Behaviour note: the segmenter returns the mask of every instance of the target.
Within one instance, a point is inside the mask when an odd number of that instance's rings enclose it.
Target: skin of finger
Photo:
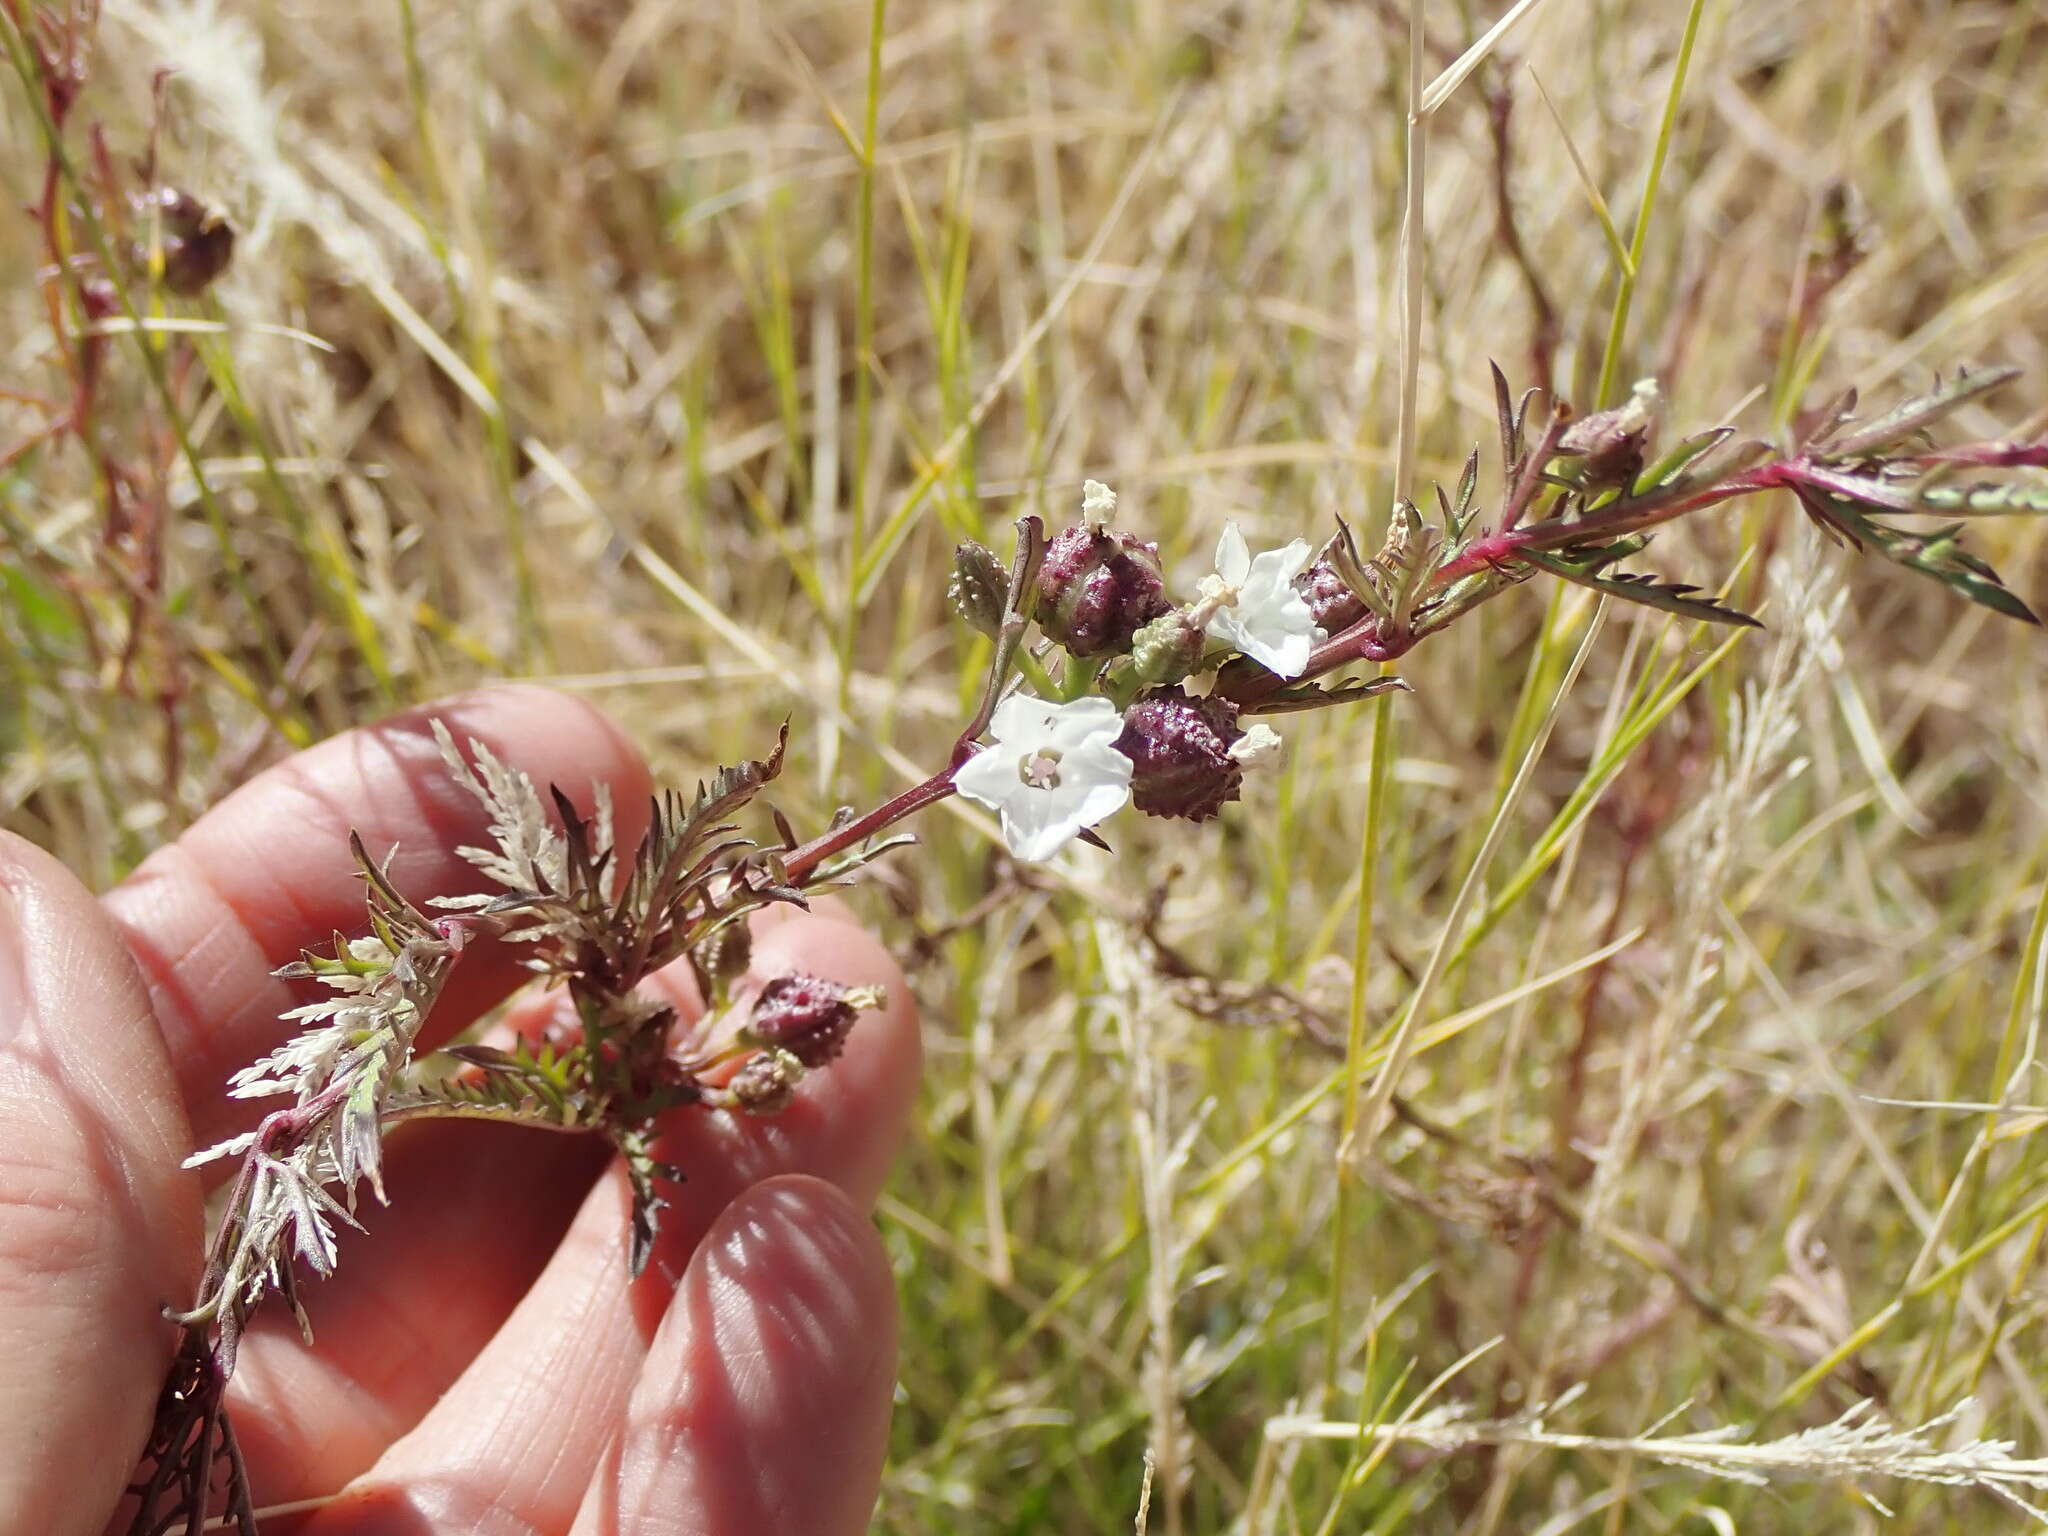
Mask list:
[[[189,1135],[142,978],[95,899],[54,858],[0,832],[0,1504],[6,1529],[44,1533],[98,1532],[113,1512],[144,1443],[174,1339],[161,1309],[188,1303],[203,1235],[199,1180],[179,1166]]]
[[[280,1502],[302,1491],[334,1489],[368,1469],[391,1443],[417,1423],[501,1326],[539,1274],[611,1155],[594,1137],[572,1137],[463,1121],[406,1126],[387,1145],[386,1182],[391,1204],[365,1212],[366,1232],[342,1231],[338,1275],[310,1295],[318,1326],[309,1346],[291,1318],[275,1307],[258,1313],[243,1341],[231,1401],[254,1482]],[[649,979],[648,987],[674,1003],[685,1026],[700,1016],[701,1006],[688,962],[678,961]],[[531,1033],[568,1012],[564,994],[553,989],[515,1001],[501,1029]],[[789,920],[854,922],[847,905],[829,895],[813,905],[814,918],[781,903],[764,909],[750,920],[757,940]]]
[[[577,1518],[574,1536],[860,1536],[874,1508],[886,1446],[898,1338],[893,1280],[881,1241],[866,1215],[829,1183],[799,1175],[754,1185],[724,1210],[694,1254],[640,1371],[623,1422]]]
[[[197,1138],[207,1145],[253,1125],[266,1106],[226,1097],[226,1078],[283,1039],[279,1015],[311,995],[270,973],[310,948],[365,929],[364,889],[348,846],[352,829],[410,899],[478,891],[485,882],[456,849],[485,841],[487,815],[442,762],[429,722],[439,717],[461,744],[475,739],[545,788],[556,783],[587,813],[598,783],[612,787],[623,842],[639,837],[652,783],[640,756],[609,717],[579,699],[541,688],[504,685],[464,695],[336,736],[260,774],[147,860],[104,900],[145,974]],[[479,941],[461,960],[433,1020],[445,1035],[511,992],[525,977],[509,947]]]
[[[595,1187],[546,1270],[497,1335],[427,1416],[309,1527],[317,1536],[566,1530],[619,1422],[642,1361],[697,1244],[735,1197],[757,1182],[793,1172],[829,1179],[860,1210],[872,1206],[906,1129],[921,1066],[916,1021],[899,970],[870,936],[830,919],[800,917],[772,929],[756,945],[755,968],[762,976],[793,968],[889,989],[888,1007],[862,1018],[839,1061],[805,1079],[792,1106],[773,1118],[729,1125],[730,1116],[680,1110],[661,1154],[685,1172],[685,1183],[670,1188],[654,1255],[638,1282],[627,1278],[630,1190],[616,1167]]]

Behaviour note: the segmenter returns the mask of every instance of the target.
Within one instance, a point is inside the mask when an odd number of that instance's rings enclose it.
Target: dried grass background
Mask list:
[[[882,1213],[906,1307],[901,1390],[878,1532],[1128,1530],[1148,1453],[1153,1531],[1866,1530],[1965,1530],[2014,1528],[1987,1472],[2048,1452],[2043,1325],[2037,912],[2048,876],[2048,642],[1897,572],[1817,549],[1776,505],[1667,536],[1659,560],[1762,601],[1770,632],[1733,641],[1526,586],[1407,660],[1414,696],[1289,724],[1289,758],[1216,827],[1117,821],[1117,850],[1020,876],[973,812],[951,807],[854,900],[912,965],[933,1058],[919,1134]],[[221,526],[180,469],[163,485],[165,582],[140,629],[98,551],[98,494],[75,448],[2,473],[0,819],[106,881],[299,739],[488,677],[525,676],[589,694],[676,777],[759,750],[791,714],[795,763],[779,802],[804,824],[893,790],[950,743],[982,659],[942,600],[953,542],[1075,509],[1083,475],[1109,480],[1173,569],[1199,570],[1226,516],[1269,542],[1386,517],[1396,450],[1407,13],[1388,6],[970,1],[881,6],[576,0],[360,5],[107,2],[90,112],[132,153],[167,64],[166,177],[227,208],[241,235],[232,271],[192,313],[224,322],[180,398]],[[2016,432],[2048,392],[2048,12],[2037,4],[1706,3],[1626,326],[1620,376],[1660,375],[1678,428],[1783,422],[1780,330],[1830,184],[1855,188],[1869,254],[1828,301],[1810,394],[1853,383],[1875,404],[1963,361],[2027,369],[1967,425]],[[1557,313],[1560,388],[1592,404],[1617,271],[1589,185],[1630,233],[1688,17],[1680,0],[1546,0],[1432,116],[1421,258],[1420,473],[1448,480],[1492,428],[1488,359],[1528,382],[1535,311],[1500,225],[1491,105],[1508,98],[1512,221]],[[0,220],[0,385],[53,388],[33,223]],[[1741,1482],[1742,1456],[1643,1448],[1708,1431],[1781,1442],[1867,1399],[1876,1424],[1928,1435],[1858,1459],[1853,1420]],[[1344,1057],[1374,709],[1393,731],[1360,996],[1366,1052]],[[10,209],[38,195],[39,131],[14,83],[0,97],[0,182]],[[128,341],[109,364],[108,427],[142,454],[164,418]],[[1404,1008],[1418,1046],[1387,1127],[1342,1134]],[[2048,597],[2038,523],[1984,524],[1981,545],[2023,597]],[[1426,79],[1499,13],[1425,4]],[[0,399],[0,443],[34,418]],[[132,687],[105,686],[133,638]]]

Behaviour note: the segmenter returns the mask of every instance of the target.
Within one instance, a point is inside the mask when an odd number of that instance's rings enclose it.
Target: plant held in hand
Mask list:
[[[586,817],[471,743],[467,754],[443,731],[447,768],[488,811],[491,844],[464,852],[496,891],[415,906],[359,841],[368,930],[287,969],[326,994],[286,1016],[299,1032],[232,1080],[238,1096],[290,1098],[252,1130],[192,1159],[241,1159],[168,1380],[139,1478],[134,1533],[202,1529],[223,1467],[228,1505],[246,1533],[255,1523],[222,1397],[248,1313],[276,1290],[308,1327],[296,1266],[325,1277],[336,1266],[336,1224],[355,1224],[363,1185],[382,1200],[382,1137],[395,1124],[432,1117],[486,1118],[609,1139],[634,1186],[632,1266],[645,1265],[663,1207],[656,1127],[670,1112],[769,1113],[785,1105],[804,1073],[827,1069],[878,994],[795,974],[748,983],[748,915],[840,882],[893,845],[878,835],[957,791],[995,811],[1014,857],[1046,860],[1123,809],[1201,822],[1238,797],[1244,772],[1279,749],[1279,735],[1259,717],[1343,704],[1407,685],[1376,670],[1531,575],[1548,574],[1694,622],[1754,626],[1759,621],[1690,585],[1624,569],[1659,525],[1741,498],[1781,489],[1835,541],[1932,577],[1974,602],[2031,623],[2035,616],[1960,539],[1960,521],[1925,528],[1901,519],[2048,510],[2048,490],[2023,472],[2048,466],[2048,443],[1983,442],[1938,449],[1926,431],[2012,374],[1964,372],[1874,419],[1856,421],[1850,396],[1813,415],[1785,453],[1721,427],[1681,439],[1652,460],[1659,397],[1648,381],[1621,408],[1578,419],[1564,402],[1517,401],[1496,369],[1504,500],[1489,520],[1477,505],[1478,453],[1451,494],[1437,488],[1435,520],[1403,500],[1370,559],[1343,524],[1316,555],[1305,537],[1255,555],[1235,524],[1225,529],[1210,573],[1177,602],[1154,544],[1113,528],[1114,494],[1088,481],[1078,522],[1049,539],[1038,518],[1021,518],[1009,568],[978,543],[960,546],[950,593],[961,618],[994,641],[979,705],[938,771],[884,803],[802,842],[778,813],[772,843],[738,837],[733,820],[776,777],[784,751],[724,769],[692,796],[663,796],[636,848],[621,849],[608,803]],[[424,1025],[469,942],[482,935],[523,946],[532,970],[567,991],[569,1023],[540,1039],[416,1050]],[[691,1030],[640,989],[654,970],[687,957],[709,1009]]]

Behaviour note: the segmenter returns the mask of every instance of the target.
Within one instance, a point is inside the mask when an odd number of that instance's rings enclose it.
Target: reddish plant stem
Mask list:
[[[1781,460],[1757,466],[1718,483],[1666,501],[1643,498],[1625,500],[1581,518],[1547,520],[1476,537],[1432,575],[1425,588],[1425,599],[1473,576],[1508,567],[1524,551],[1539,551],[1620,537],[1728,500],[1806,481],[1805,465]],[[1382,619],[1372,615],[1316,647],[1302,676],[1287,681],[1262,672],[1227,690],[1231,700],[1242,708],[1259,702],[1283,689],[1308,682],[1358,661],[1390,661],[1405,654],[1434,631],[1384,633]]]
[[[783,862],[791,884],[799,886],[823,861],[956,792],[952,776],[963,759],[960,746],[955,748],[955,760],[944,770],[902,792],[871,811],[826,832],[791,853]],[[971,745],[963,743],[971,756]]]
[[[1037,517],[1028,515],[1018,520],[1016,546],[1001,626],[995,638],[995,652],[976,713],[957,738],[946,768],[865,814],[828,831],[792,852],[783,863],[791,883],[801,887],[808,876],[827,858],[956,793],[952,775],[974,755],[976,743],[992,717],[1025,635],[1038,571],[1046,546],[1043,524]]]
[[[1548,520],[1475,539],[1431,577],[1427,593],[1438,592],[1469,576],[1511,560],[1525,550],[1540,551],[1626,535],[1727,500],[1787,485],[1802,477],[1791,463],[1777,461],[1752,468],[1717,484],[1668,501],[1646,506],[1635,500],[1625,500],[1581,518]]]
[[[1716,483],[1662,500],[1656,493],[1624,499],[1585,516],[1515,526],[1511,518],[1501,530],[1474,539],[1429,577],[1423,594],[1426,599],[1474,576],[1506,568],[1525,551],[1542,551],[1620,537],[1732,499],[1803,483],[1826,484],[1831,472],[1796,459],[1779,459],[1736,473]],[[948,767],[865,814],[823,834],[789,854],[784,864],[792,884],[800,885],[825,860],[954,793],[952,776],[974,751],[974,739],[987,722],[998,688],[992,684],[974,721],[958,740]],[[1371,615],[1315,648],[1301,677],[1282,680],[1265,671],[1225,676],[1223,694],[1242,709],[1256,704],[1285,688],[1306,683],[1359,661],[1382,662],[1402,656],[1433,631],[1384,633],[1385,620]],[[1516,490],[1510,506],[1517,516],[1542,482],[1535,468],[1547,459],[1567,421],[1553,417]],[[1002,638],[1013,650],[1022,618],[1014,612]]]
[[[1548,392],[1553,386],[1554,364],[1560,331],[1555,304],[1522,238],[1511,189],[1513,181],[1513,150],[1512,117],[1515,99],[1509,82],[1511,66],[1503,62],[1495,77],[1482,82],[1482,93],[1487,109],[1487,123],[1494,153],[1492,175],[1496,238],[1522,275],[1531,311],[1530,363],[1535,384]]]

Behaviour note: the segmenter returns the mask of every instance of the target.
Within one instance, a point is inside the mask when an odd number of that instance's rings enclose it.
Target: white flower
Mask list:
[[[1113,703],[1096,695],[1058,705],[1023,695],[1013,695],[998,705],[990,725],[994,740],[959,769],[953,781],[961,794],[1000,813],[1003,837],[1014,855],[1023,860],[1043,861],[1083,830],[1107,818],[1131,799],[1132,762],[1113,747],[1123,723]]]
[[[1306,670],[1312,649],[1323,637],[1305,600],[1293,587],[1293,580],[1309,563],[1313,554],[1307,541],[1299,538],[1282,548],[1252,556],[1235,522],[1226,524],[1216,552],[1216,575],[1204,578],[1198,591],[1214,611],[1206,622],[1206,633],[1261,664],[1280,678],[1296,678]]]
[[[1116,494],[1106,485],[1096,480],[1086,480],[1083,487],[1082,519],[1089,527],[1099,529],[1106,526],[1114,512],[1117,501]]]

